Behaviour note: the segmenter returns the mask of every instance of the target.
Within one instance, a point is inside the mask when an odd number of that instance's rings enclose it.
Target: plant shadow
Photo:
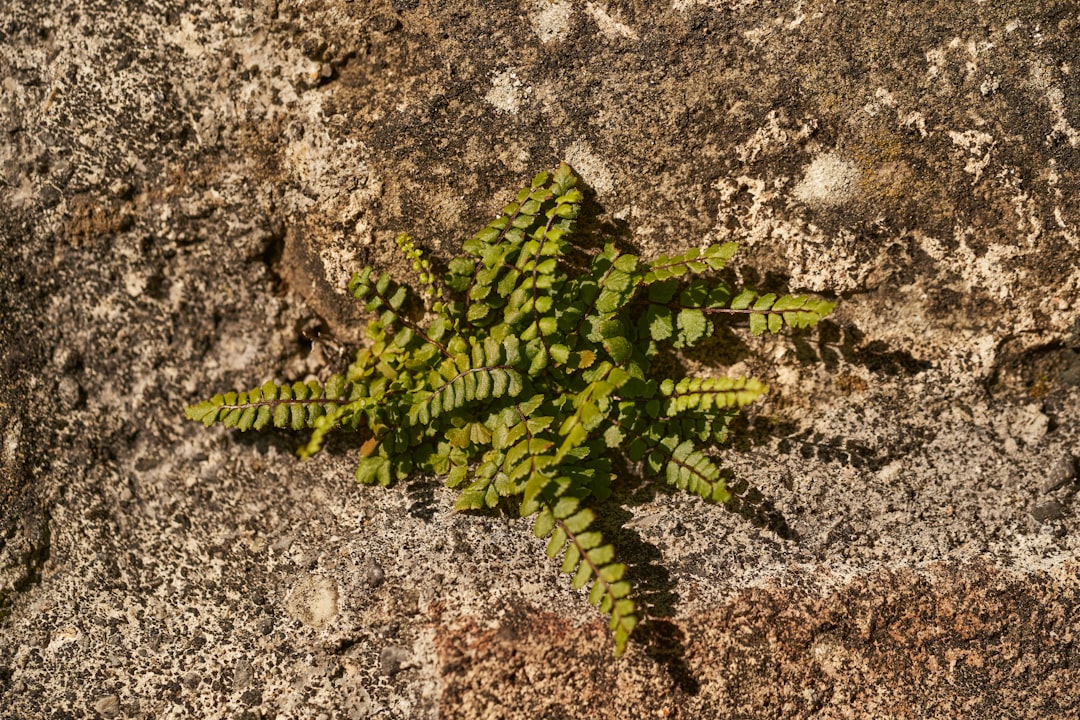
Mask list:
[[[686,635],[674,620],[680,599],[675,581],[663,563],[660,550],[628,525],[634,516],[614,498],[599,508],[597,527],[618,548],[626,566],[626,577],[635,589],[634,596],[643,619],[634,634],[635,641],[639,643],[648,657],[662,667],[679,690],[688,695],[696,695],[700,690],[700,681],[694,675],[686,660]]]
[[[673,495],[678,491],[657,478],[645,477],[641,467],[632,467],[620,457],[615,464],[614,471],[619,479],[612,497],[597,508],[597,525],[604,537],[618,547],[620,560],[626,565],[626,577],[635,589],[634,595],[644,618],[633,636],[647,656],[664,668],[672,681],[684,694],[695,695],[700,689],[700,682],[686,661],[688,639],[675,619],[680,599],[676,581],[663,563],[660,550],[629,525],[634,516],[630,508],[648,504],[660,494]],[[732,471],[725,469],[721,472],[733,497],[721,507],[754,525],[772,533],[782,540],[797,541],[797,536],[773,501],[748,482],[735,479]]]

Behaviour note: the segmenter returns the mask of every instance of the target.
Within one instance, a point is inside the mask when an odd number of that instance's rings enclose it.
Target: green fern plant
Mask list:
[[[612,496],[613,455],[620,452],[650,475],[662,475],[669,484],[720,504],[731,499],[711,450],[725,441],[734,413],[766,392],[766,385],[752,377],[658,378],[652,364],[664,347],[689,348],[710,335],[718,316],[746,316],[752,334],[813,326],[834,307],[823,299],[731,288],[715,277],[737,251],[733,242],[644,261],[609,244],[575,269],[568,259],[572,232],[583,198],[570,167],[563,163],[554,173],[540,172],[492,222],[463,244],[463,256],[452,259],[441,282],[407,234],[396,241],[411,263],[426,303],[410,313],[409,288],[367,267],[352,278],[348,290],[374,316],[367,326],[367,343],[344,372],[320,382],[267,383],[250,391],[221,394],[186,408],[189,419],[244,430],[272,427],[312,431],[301,457],[319,452],[329,431],[363,432],[356,478],[360,483],[386,485],[418,473],[443,477],[447,486],[459,490],[455,509],[474,512],[512,501],[522,517],[533,518],[533,530],[578,589],[589,585],[589,601],[609,617],[617,655],[622,653],[640,615],[615,548],[596,530],[596,507]]]

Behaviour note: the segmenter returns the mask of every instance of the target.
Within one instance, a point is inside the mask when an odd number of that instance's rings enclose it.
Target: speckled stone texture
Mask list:
[[[7,718],[1075,718],[1080,712],[1080,526],[1076,502],[1080,448],[1080,15],[1075,2],[540,1],[154,0],[146,3],[7,0],[0,4],[0,716]],[[684,359],[688,371],[754,373],[773,387],[722,456],[742,495],[731,511],[662,490],[634,492],[612,528],[652,617],[624,658],[615,662],[602,620],[548,560],[525,522],[451,513],[452,495],[428,479],[385,490],[352,483],[354,445],[342,440],[302,465],[293,454],[298,437],[207,432],[182,420],[182,406],[216,390],[328,373],[357,342],[359,316],[342,291],[351,271],[364,264],[403,271],[391,238],[405,229],[442,261],[536,171],[568,159],[592,190],[584,222],[651,256],[723,239],[740,241],[739,273],[751,285],[837,295],[838,312],[815,332],[757,340],[740,331]]]

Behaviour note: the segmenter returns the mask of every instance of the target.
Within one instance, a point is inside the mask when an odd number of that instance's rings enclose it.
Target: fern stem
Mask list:
[[[272,400],[263,400],[241,404],[223,404],[219,406],[222,410],[226,409],[230,410],[239,409],[266,407],[274,408],[280,405],[326,405],[330,404],[343,405],[350,401],[339,398],[320,397],[316,398],[297,399],[295,398],[280,398]]]
[[[679,305],[668,305],[674,309],[692,309],[699,310],[705,313],[726,314],[736,315],[741,314],[749,315],[753,314],[764,315],[770,315],[777,314],[782,315],[785,311],[781,310],[767,309],[768,310],[750,308],[742,309],[700,307],[698,308]]]
[[[690,269],[690,263],[697,261],[697,257],[693,260],[682,259],[659,265],[649,263],[648,267],[650,271],[663,270],[680,266]]]
[[[381,300],[393,313],[396,319],[404,326],[410,330],[424,341],[435,347],[447,358],[453,357],[446,346],[430,338],[419,326],[397,311],[391,304],[388,298],[382,293],[378,291],[374,284],[371,287],[373,294]]]

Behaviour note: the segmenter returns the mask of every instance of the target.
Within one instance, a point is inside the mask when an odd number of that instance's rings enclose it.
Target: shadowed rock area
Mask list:
[[[1080,455],[1080,106],[1076,3],[621,1],[162,0],[144,3],[9,0],[0,9],[0,706],[10,718],[604,718],[1075,717],[1080,709],[1078,459]],[[738,240],[740,280],[760,288],[824,294],[841,300],[836,313],[813,332],[758,339],[738,327],[680,360],[691,371],[756,375],[772,387],[720,455],[740,498],[731,511],[631,482],[612,529],[651,617],[618,662],[602,620],[545,555],[524,521],[453,514],[453,494],[425,478],[384,490],[352,483],[356,445],[341,440],[307,463],[293,455],[301,437],[210,432],[183,420],[183,406],[219,391],[332,372],[356,345],[363,319],[343,288],[360,265],[407,271],[392,237],[405,230],[442,263],[533,174],[567,159],[591,190],[583,222],[650,257],[716,241]]]

